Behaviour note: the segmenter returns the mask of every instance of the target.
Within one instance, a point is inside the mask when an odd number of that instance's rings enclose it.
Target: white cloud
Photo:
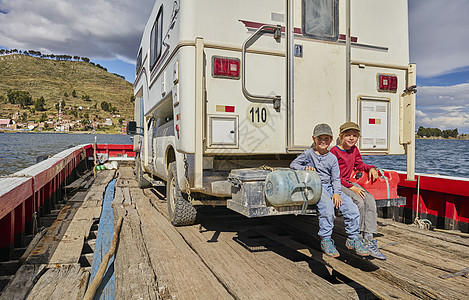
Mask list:
[[[1,0],[0,5],[0,11],[5,12],[0,14],[0,45],[13,49],[31,50],[38,50],[45,53],[66,54],[91,57],[95,59],[119,59],[129,62],[134,62],[140,40],[145,24],[153,6],[155,0],[83,0],[79,1],[69,0]]]
[[[416,119],[417,127],[421,126],[444,129],[451,129],[458,128],[459,133],[469,133],[469,83],[450,86],[423,86],[418,88],[417,99],[417,104]]]
[[[417,106],[420,107],[430,106],[434,105],[442,107],[465,106],[469,104],[469,83],[460,84],[451,86],[424,86],[418,87],[417,98]]]
[[[416,117],[418,118],[418,117],[422,118],[427,117],[427,114],[426,114],[421,111],[417,109],[415,113]]]

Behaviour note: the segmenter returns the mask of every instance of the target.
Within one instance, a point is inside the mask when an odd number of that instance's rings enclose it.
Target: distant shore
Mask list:
[[[416,139],[424,139],[429,140],[427,139],[440,140],[469,140],[469,134],[460,134],[462,135],[458,135],[456,138],[452,137],[448,138],[438,137],[422,137],[416,136]]]

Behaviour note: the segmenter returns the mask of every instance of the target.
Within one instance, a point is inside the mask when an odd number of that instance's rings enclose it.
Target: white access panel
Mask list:
[[[209,116],[210,132],[209,137],[209,147],[216,148],[223,147],[234,148],[238,147],[238,132],[237,128],[238,118],[234,116]]]
[[[389,98],[369,97],[360,97],[359,106],[359,118],[361,133],[360,149],[365,150],[380,150],[389,151]]]

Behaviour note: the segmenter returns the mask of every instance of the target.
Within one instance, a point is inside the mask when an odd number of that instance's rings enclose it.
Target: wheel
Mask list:
[[[183,196],[178,184],[177,177],[177,173],[176,162],[172,162],[170,165],[168,175],[168,180],[166,186],[166,195],[168,208],[168,212],[171,223],[175,226],[191,225],[195,223],[197,211]]]
[[[151,182],[150,182],[144,178],[143,174],[144,174],[142,169],[140,159],[140,155],[137,155],[135,159],[136,161],[136,177],[138,185],[138,187],[142,189],[147,188],[152,186]]]

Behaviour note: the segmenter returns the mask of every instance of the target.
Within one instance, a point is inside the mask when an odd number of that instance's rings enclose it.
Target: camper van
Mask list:
[[[314,205],[294,202],[283,205],[273,205],[265,196],[265,178],[273,170],[287,168],[300,152],[311,146],[313,127],[320,122],[330,124],[337,138],[340,124],[352,120],[362,127],[362,136],[358,145],[364,155],[408,155],[408,174],[413,177],[416,69],[409,61],[407,1],[365,0],[260,0],[256,1],[200,0],[156,0],[138,49],[134,87],[135,103],[135,121],[129,123],[129,132],[135,135],[136,174],[141,188],[159,181],[166,181],[169,216],[174,225],[192,224],[195,220],[198,205],[223,205],[249,217],[309,213]]]

